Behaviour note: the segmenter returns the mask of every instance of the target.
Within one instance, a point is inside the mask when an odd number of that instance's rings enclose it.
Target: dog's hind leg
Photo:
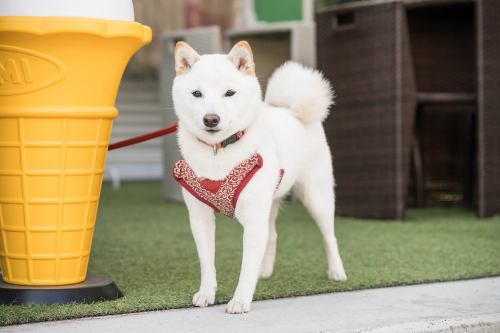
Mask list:
[[[280,203],[281,199],[276,199],[273,203],[269,219],[269,232],[266,250],[263,261],[261,266],[260,275],[261,278],[267,278],[271,276],[273,271],[276,253],[277,234],[276,229],[276,220],[279,210]]]
[[[346,280],[346,275],[340,255],[337,242],[334,231],[334,222],[335,200],[333,186],[334,184],[330,158],[325,158],[316,162],[312,169],[309,169],[299,180],[296,186],[295,191],[317,224],[322,234],[325,246],[328,262],[328,278],[340,281]]]
[[[217,286],[215,263],[215,218],[213,209],[207,206],[196,199],[189,193],[183,189],[183,194],[185,202],[189,210],[189,217],[191,229],[199,258],[201,271],[201,279],[200,288],[198,292],[194,294],[192,301],[194,306],[205,307],[214,303]]]

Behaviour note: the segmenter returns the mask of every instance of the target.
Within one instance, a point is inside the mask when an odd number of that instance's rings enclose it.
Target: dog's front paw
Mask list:
[[[226,309],[226,313],[233,314],[239,314],[249,312],[251,307],[251,303],[250,302],[246,302],[240,299],[236,299],[234,298],[230,300],[230,301],[227,305]]]
[[[338,269],[336,270],[330,270],[328,273],[328,278],[332,280],[339,281],[343,281],[347,280],[347,277],[345,271],[342,269]]]
[[[207,291],[203,291],[201,290],[194,294],[192,301],[193,305],[199,307],[206,307],[209,305],[213,305],[215,300],[215,292]]]

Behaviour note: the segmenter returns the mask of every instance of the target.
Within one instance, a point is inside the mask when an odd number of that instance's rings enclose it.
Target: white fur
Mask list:
[[[329,81],[324,78],[321,72],[305,67],[297,62],[287,62],[275,71],[271,77],[268,84],[265,98],[265,102],[270,105],[289,108],[293,115],[298,119],[305,123],[322,122],[328,115],[329,111],[329,107],[333,102],[333,98],[332,89]]]
[[[334,183],[331,156],[321,121],[326,117],[332,97],[329,83],[319,73],[294,63],[287,63],[274,74],[269,85],[268,102],[290,108],[274,107],[262,102],[260,86],[255,76],[235,66],[235,59],[224,55],[203,55],[184,73],[175,78],[173,86],[173,96],[176,113],[179,119],[178,141],[182,155],[198,176],[216,180],[222,179],[237,165],[256,151],[263,157],[264,164],[241,193],[235,211],[235,217],[244,228],[243,243],[243,258],[239,282],[232,300],[228,303],[226,313],[241,313],[249,311],[258,277],[268,277],[272,274],[276,250],[277,237],[275,223],[280,201],[293,187],[316,222],[323,236],[327,253],[329,278],[336,280],[345,280],[346,276],[339,253],[334,231]],[[193,296],[193,304],[201,307],[213,304],[217,287],[215,264],[215,220],[213,210],[193,197],[188,191],[183,190],[184,199],[189,211],[190,224],[200,260],[201,274],[200,290]],[[198,140],[213,144],[221,141],[240,130],[246,130],[241,140],[222,149],[215,155],[210,147]],[[208,133],[203,123],[203,115],[213,113],[220,116],[219,133]],[[279,189],[275,190],[280,168],[284,169],[285,173]],[[204,97],[196,98],[190,93],[195,90],[201,91]],[[231,97],[223,96],[229,88],[237,93]],[[245,55],[251,57],[251,52]]]

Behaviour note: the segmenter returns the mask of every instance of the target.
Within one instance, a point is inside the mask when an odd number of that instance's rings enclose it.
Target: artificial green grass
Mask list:
[[[336,232],[348,277],[347,282],[336,282],[326,279],[327,264],[319,231],[302,206],[288,203],[281,212],[278,222],[278,251],[274,275],[269,279],[260,281],[255,296],[256,300],[342,291],[367,288],[500,275],[500,217],[477,221],[472,212],[458,208],[409,210],[406,222],[375,221],[341,218],[336,219]],[[95,234],[89,272],[113,277],[124,293],[124,298],[114,301],[91,304],[12,306],[0,306],[0,326],[32,322],[175,308],[191,306],[192,293],[197,291],[199,280],[199,265],[187,218],[187,211],[182,204],[166,204],[160,196],[160,183],[130,183],[116,191],[104,186]],[[228,302],[237,283],[241,259],[242,228],[236,221],[220,217],[217,223],[216,261],[218,282],[217,303]]]

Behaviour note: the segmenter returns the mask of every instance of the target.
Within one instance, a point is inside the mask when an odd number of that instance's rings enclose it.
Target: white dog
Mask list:
[[[281,200],[293,188],[318,225],[324,240],[328,261],[328,278],[335,280],[345,280],[346,276],[334,232],[334,182],[331,156],[322,124],[332,103],[332,91],[329,82],[318,72],[291,61],[278,68],[269,81],[265,101],[262,101],[261,89],[256,76],[252,52],[248,43],[243,41],[236,44],[228,55],[200,55],[184,42],[177,43],[175,50],[176,77],[173,84],[173,96],[175,111],[179,119],[178,140],[184,161],[178,161],[174,167],[174,176],[183,186],[183,196],[189,211],[189,219],[201,266],[201,283],[199,291],[193,296],[193,305],[203,307],[214,303],[217,286],[215,263],[215,212],[221,212],[237,219],[244,229],[243,242],[243,257],[238,286],[226,309],[229,314],[249,312],[258,277],[267,278],[272,274],[276,251],[277,236],[275,223]]]

